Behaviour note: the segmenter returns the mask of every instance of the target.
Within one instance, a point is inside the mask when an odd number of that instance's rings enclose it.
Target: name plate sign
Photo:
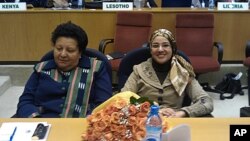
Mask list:
[[[218,4],[217,9],[220,10],[248,10],[249,8],[248,3],[244,2],[218,2]]]
[[[133,2],[103,2],[103,10],[112,11],[126,11],[133,10]]]
[[[27,10],[26,3],[25,2],[21,2],[19,3],[0,3],[0,11],[20,11]]]

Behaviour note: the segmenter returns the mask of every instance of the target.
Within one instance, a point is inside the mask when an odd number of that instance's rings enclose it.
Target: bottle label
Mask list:
[[[147,133],[146,137],[146,141],[161,141],[162,129],[162,127],[160,126],[146,126]]]

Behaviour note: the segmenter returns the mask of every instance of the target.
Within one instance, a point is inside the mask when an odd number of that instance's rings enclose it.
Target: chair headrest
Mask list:
[[[146,26],[151,27],[152,25],[152,13],[144,12],[118,12],[117,15],[117,25],[134,26]]]
[[[187,13],[183,14],[177,14],[176,17],[176,27],[179,28],[196,28],[194,27],[199,28],[213,28],[214,26],[214,15],[209,13]]]

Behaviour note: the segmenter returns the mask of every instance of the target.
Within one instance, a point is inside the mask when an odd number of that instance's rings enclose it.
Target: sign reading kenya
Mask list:
[[[0,3],[0,11],[17,11],[26,10],[27,9],[26,4],[25,2],[21,2],[17,3]]]

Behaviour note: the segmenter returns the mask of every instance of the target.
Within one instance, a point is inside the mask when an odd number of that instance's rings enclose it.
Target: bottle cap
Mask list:
[[[152,105],[151,108],[151,113],[154,114],[158,114],[159,108],[160,107],[156,105]]]

